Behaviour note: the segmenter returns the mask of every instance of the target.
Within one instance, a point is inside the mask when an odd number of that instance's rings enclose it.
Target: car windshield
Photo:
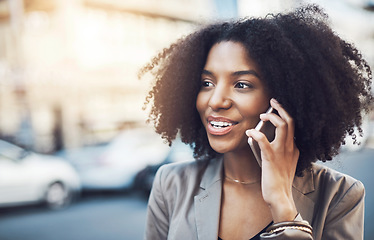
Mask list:
[[[9,158],[14,160],[19,159],[21,159],[28,155],[28,152],[25,150],[19,147],[3,141],[0,141],[0,155],[2,155],[4,157]]]

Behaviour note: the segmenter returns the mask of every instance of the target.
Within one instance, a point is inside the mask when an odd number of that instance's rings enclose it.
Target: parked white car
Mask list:
[[[135,179],[134,186],[136,190],[139,190],[144,193],[147,198],[150,193],[152,187],[156,172],[162,165],[172,163],[186,161],[195,161],[193,154],[193,149],[188,145],[182,142],[181,139],[177,138],[173,142],[168,155],[161,163],[153,164],[148,165],[140,171],[138,173]]]
[[[0,140],[0,207],[5,207],[22,205],[36,203],[44,203],[50,208],[56,209],[68,205],[76,194],[80,193],[80,182],[78,174],[72,166],[63,159],[53,156],[39,154],[31,152],[4,141]]]
[[[161,139],[160,135],[156,134],[152,129],[144,128],[139,129],[132,129],[123,131],[106,146],[104,148],[101,153],[91,159],[91,161],[81,160],[81,164],[75,160],[69,159],[78,170],[81,180],[83,189],[88,190],[127,190],[132,188],[136,174],[146,166],[161,163],[167,156],[171,148]]]

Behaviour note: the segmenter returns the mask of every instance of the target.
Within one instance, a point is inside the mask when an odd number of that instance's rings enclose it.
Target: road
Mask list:
[[[101,240],[137,240],[143,239],[144,226],[146,211],[146,200],[134,194],[126,195],[111,194],[109,195],[92,195],[83,197],[80,201],[65,209],[54,211],[49,210],[38,207],[28,207],[4,210],[0,210],[0,239],[3,240]]]
[[[146,211],[146,199],[134,194],[110,194],[108,195],[87,195],[71,206],[69,208],[57,211],[52,211],[35,207],[30,207],[0,210],[0,240],[89,240],[139,240],[143,238],[144,226]],[[374,239],[374,230],[373,226],[374,218],[374,176],[373,172],[374,166],[374,149],[366,148],[364,150],[355,152],[345,152],[332,163],[326,164],[331,167],[348,174],[360,180],[364,183],[366,190],[365,231],[365,240]]]

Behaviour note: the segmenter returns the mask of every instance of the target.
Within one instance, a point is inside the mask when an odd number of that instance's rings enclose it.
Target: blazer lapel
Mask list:
[[[211,160],[215,162],[210,162],[202,178],[201,185],[200,183],[201,192],[197,195],[194,198],[195,214],[198,239],[205,240],[217,240],[219,227],[220,210],[222,189],[222,158],[213,160]]]
[[[307,220],[310,224],[312,221],[314,210],[315,202],[308,197],[306,195],[315,191],[315,185],[312,170],[308,170],[304,172],[304,176],[302,177],[295,177],[293,184],[293,197],[298,211],[304,220]]]

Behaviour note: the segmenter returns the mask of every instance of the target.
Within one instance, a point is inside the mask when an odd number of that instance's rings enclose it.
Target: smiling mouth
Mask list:
[[[207,125],[207,130],[210,134],[215,135],[225,135],[229,133],[234,127],[239,122],[235,122],[225,118],[217,117],[219,118],[213,117],[209,117],[207,120],[208,124]]]
[[[235,124],[230,122],[216,121],[209,121],[209,123],[212,127],[217,128],[225,128],[231,126],[232,126]]]

